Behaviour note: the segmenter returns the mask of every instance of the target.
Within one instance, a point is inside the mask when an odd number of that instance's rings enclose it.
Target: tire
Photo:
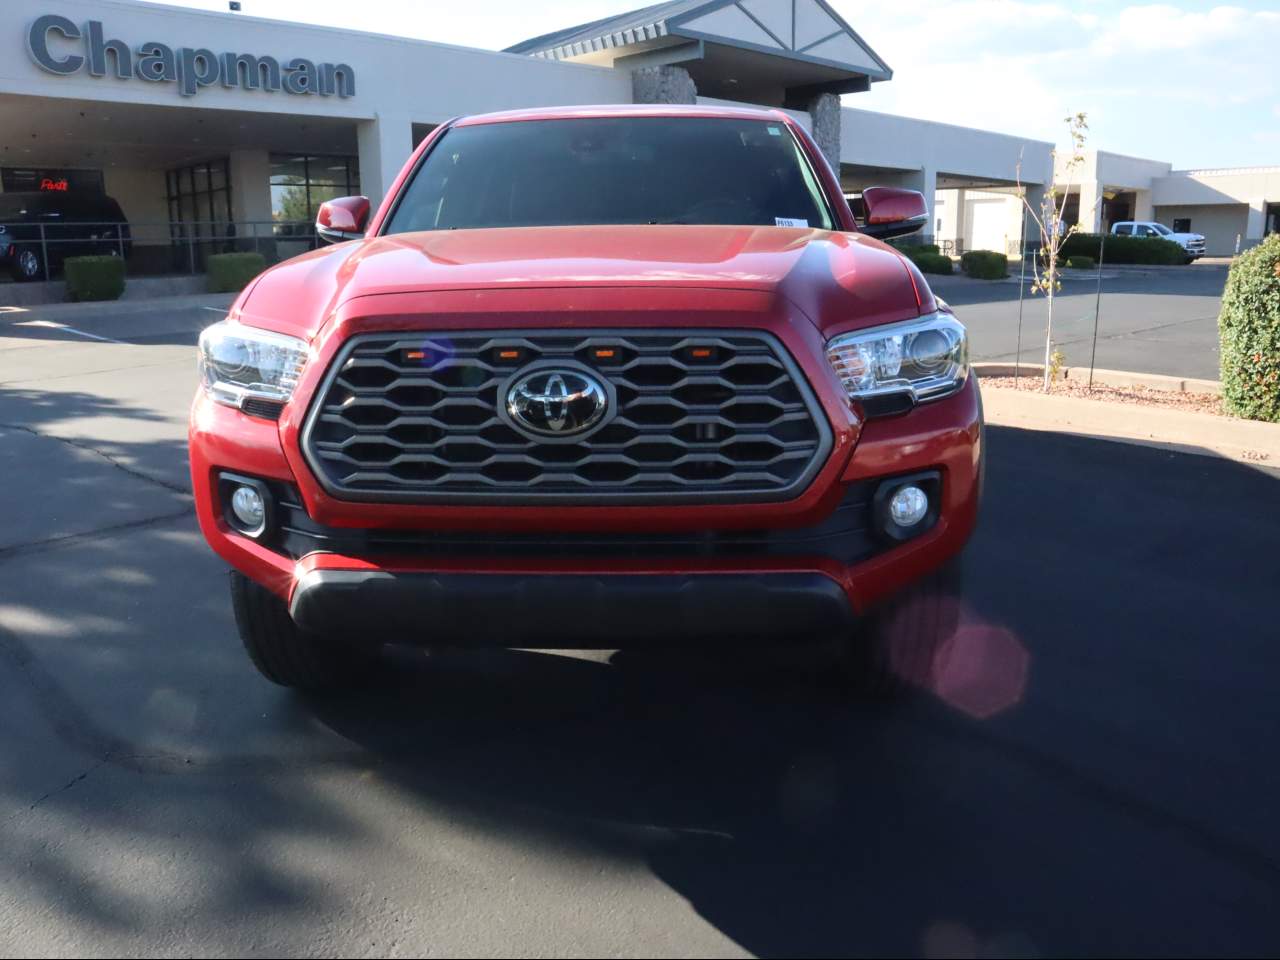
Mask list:
[[[236,570],[230,573],[231,598],[237,627],[245,649],[257,670],[268,680],[282,686],[310,690],[332,689],[349,684],[363,674],[369,660],[353,649],[347,649],[325,637],[302,631],[292,619],[283,600]]]
[[[14,255],[11,266],[11,272],[14,280],[20,282],[30,282],[40,280],[45,276],[44,265],[39,254],[35,249],[28,247],[20,247]]]
[[[898,696],[913,689],[932,689],[938,658],[959,627],[963,580],[961,559],[958,555],[945,565],[869,612],[855,635],[848,640],[844,659],[855,687],[873,697]]]

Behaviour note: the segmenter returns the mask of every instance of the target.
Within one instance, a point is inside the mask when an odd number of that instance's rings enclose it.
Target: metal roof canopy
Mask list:
[[[546,59],[567,60],[621,67],[639,67],[669,63],[679,64],[690,72],[702,96],[803,108],[811,96],[822,92],[845,93],[866,90],[871,82],[889,79],[893,71],[824,0],[673,0],[540,36],[509,47],[507,51]]]

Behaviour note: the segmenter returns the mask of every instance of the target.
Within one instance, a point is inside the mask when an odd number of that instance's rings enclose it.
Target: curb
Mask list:
[[[1126,371],[1119,371],[1094,368],[1092,382],[1113,387],[1143,387],[1149,389],[1185,393],[1221,394],[1221,381]],[[971,368],[981,377],[1014,377],[1017,370],[1021,375],[1038,378],[1043,377],[1043,365],[1031,363],[1015,364],[1007,362],[981,362],[972,364]],[[1087,381],[1089,376],[1089,369],[1084,367],[1062,367],[1059,375],[1065,379]]]
[[[90,314],[96,317],[107,317],[126,314],[133,315],[158,311],[198,307],[202,306],[229,307],[238,294],[232,293],[195,293],[136,300],[98,301],[74,303],[10,305],[0,307],[0,323],[11,317],[15,320],[37,318],[73,318],[79,315]]]
[[[1280,468],[1280,424],[1243,420],[1204,413],[1136,405],[1127,403],[1004,389],[989,389],[982,396],[988,425],[1082,436],[1138,444],[1166,450],[1222,458],[1253,467]]]

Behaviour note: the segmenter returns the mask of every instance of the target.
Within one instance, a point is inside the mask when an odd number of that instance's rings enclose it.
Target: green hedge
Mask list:
[[[1228,412],[1244,418],[1280,422],[1280,234],[1272,234],[1258,246],[1239,256],[1231,267],[1224,292],[1219,320],[1221,371],[1224,405]]]
[[[927,244],[915,242],[916,237],[892,238],[888,243],[910,258],[914,254],[940,254],[940,248],[938,244],[931,243]]]
[[[1129,237],[1112,235],[1106,236],[1105,257],[1100,256],[1102,236],[1097,234],[1077,233],[1067,238],[1061,251],[1060,257],[1067,260],[1075,256],[1087,256],[1097,262],[1101,259],[1105,264],[1132,264],[1161,265],[1184,264],[1187,258],[1185,250],[1177,243],[1165,239]]]
[[[63,262],[68,297],[72,302],[114,300],[119,299],[125,289],[125,261],[120,257],[108,255],[69,257]]]
[[[980,279],[1001,279],[1007,276],[1008,268],[1008,259],[1006,255],[997,252],[985,250],[965,252],[961,257],[961,267],[968,276]]]
[[[1088,256],[1078,255],[1067,258],[1067,266],[1073,269],[1090,270],[1096,268],[1096,262],[1094,258]]]
[[[910,258],[921,272],[933,274],[951,274],[953,270],[953,263],[950,257],[939,254],[921,254]]]
[[[266,263],[262,254],[254,252],[239,252],[210,255],[207,260],[208,288],[209,292],[239,292],[255,277],[265,269]]]

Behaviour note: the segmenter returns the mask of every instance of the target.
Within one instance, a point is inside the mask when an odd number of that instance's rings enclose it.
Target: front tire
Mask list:
[[[845,659],[857,687],[873,697],[898,696],[914,688],[932,690],[941,655],[959,627],[963,582],[961,558],[957,556],[940,568],[870,611],[855,634],[847,642]]]
[[[237,571],[230,573],[231,598],[237,627],[248,655],[259,672],[267,679],[282,686],[311,690],[332,689],[348,683],[359,674],[364,663],[354,650],[344,648],[326,637],[302,631],[292,619],[284,602],[268,590]]]

